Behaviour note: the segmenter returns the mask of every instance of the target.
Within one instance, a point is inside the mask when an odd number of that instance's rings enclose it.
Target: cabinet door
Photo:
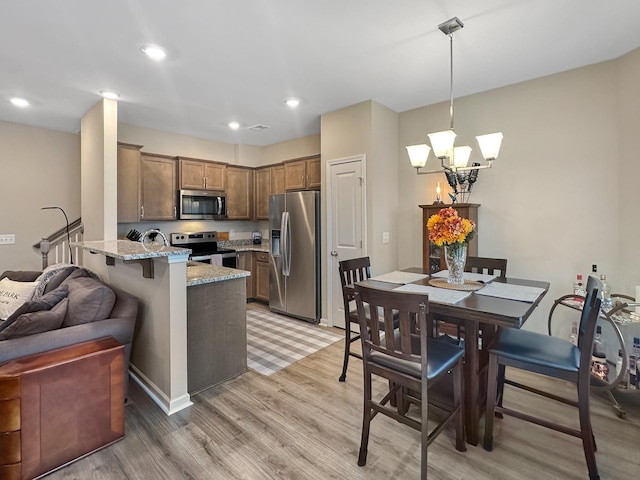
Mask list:
[[[176,220],[177,183],[176,182],[176,162],[174,158],[144,154],[146,155],[142,155],[141,170],[142,185],[141,194],[141,221],[160,220]]]
[[[225,187],[226,165],[209,162],[203,162],[205,183],[205,188],[211,190],[219,190],[224,191]]]
[[[255,274],[255,298],[262,301],[269,302],[269,257],[268,253],[260,252],[254,252],[254,257],[256,261],[254,270]]]
[[[269,197],[271,193],[271,170],[270,166],[265,168],[260,168],[255,170],[255,195],[254,199],[255,211],[255,219],[269,219]]]
[[[226,188],[225,188],[227,204],[227,216],[228,220],[251,220],[252,194],[252,169],[228,166],[226,170]]]
[[[284,163],[285,181],[285,190],[300,190],[306,188],[306,160],[301,160]]]
[[[141,146],[124,144],[119,144],[117,150],[117,222],[123,223],[140,222],[140,180]]]
[[[192,160],[179,159],[180,179],[180,189],[201,189],[205,188],[204,172],[204,168],[203,162]]]
[[[285,193],[285,176],[284,165],[281,164],[271,167],[271,194],[278,194]]]
[[[245,270],[251,272],[251,276],[246,277],[246,296],[247,300],[254,298],[254,284],[253,261],[253,252],[249,251],[244,252],[238,252],[238,269]]]
[[[306,187],[310,189],[319,189],[321,186],[321,168],[320,157],[307,160],[306,170],[307,176],[306,181]]]

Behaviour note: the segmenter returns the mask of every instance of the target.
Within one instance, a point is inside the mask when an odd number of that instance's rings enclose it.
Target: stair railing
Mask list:
[[[52,234],[33,245],[33,248],[39,251],[42,257],[42,269],[47,268],[50,264],[66,263],[81,264],[82,249],[70,245],[70,242],[81,242],[83,238],[83,228],[80,218],[69,224],[68,231],[66,226],[58,230]]]

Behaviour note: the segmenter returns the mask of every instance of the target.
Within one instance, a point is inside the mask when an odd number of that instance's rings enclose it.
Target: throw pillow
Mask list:
[[[35,312],[21,314],[16,320],[0,332],[0,341],[46,332],[60,328],[67,311],[68,299],[63,299],[50,310],[39,311]]]
[[[52,309],[56,305],[68,296],[68,286],[64,285],[38,298],[25,303],[18,308],[15,312],[0,325],[0,332],[16,321],[20,315],[30,313],[48,310]]]
[[[62,284],[68,286],[69,290],[68,298],[69,300],[69,305],[67,313],[62,326],[65,327],[107,319],[114,306],[116,297],[114,292],[107,285],[96,279],[90,276],[82,276],[83,272],[77,271],[68,276]]]
[[[7,278],[3,278],[0,282],[0,319],[6,319],[12,315],[20,306],[28,301],[32,298],[36,286],[36,282],[21,282],[13,281]]]

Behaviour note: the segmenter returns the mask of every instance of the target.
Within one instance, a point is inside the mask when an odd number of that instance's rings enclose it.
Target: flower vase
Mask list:
[[[464,285],[464,278],[463,276],[467,253],[467,243],[457,243],[452,245],[445,245],[444,249],[445,251],[445,259],[448,270],[448,274],[447,283],[454,285]]]

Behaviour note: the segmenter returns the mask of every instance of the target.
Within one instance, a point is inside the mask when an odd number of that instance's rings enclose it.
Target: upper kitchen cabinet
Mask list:
[[[180,189],[201,190],[218,190],[223,191],[225,188],[225,176],[226,164],[223,164],[209,161],[183,157],[179,157],[179,175]]]
[[[285,177],[284,164],[271,165],[271,194],[278,194],[285,193]]]
[[[176,206],[177,198],[176,158],[169,156],[143,153],[141,157],[141,194],[140,221],[177,220]]]
[[[227,220],[252,220],[253,175],[253,169],[239,166],[227,166],[226,171],[226,187],[225,187],[227,207]]]
[[[313,156],[284,162],[285,184],[285,191],[295,190],[319,189],[321,185],[320,164],[320,155]]]
[[[269,197],[271,194],[271,185],[272,167],[268,166],[255,169],[254,174],[255,195],[254,196],[255,219],[269,219]]]
[[[138,222],[140,219],[140,178],[141,150],[142,146],[122,143],[118,143],[117,152],[117,221],[120,223],[127,223]]]

